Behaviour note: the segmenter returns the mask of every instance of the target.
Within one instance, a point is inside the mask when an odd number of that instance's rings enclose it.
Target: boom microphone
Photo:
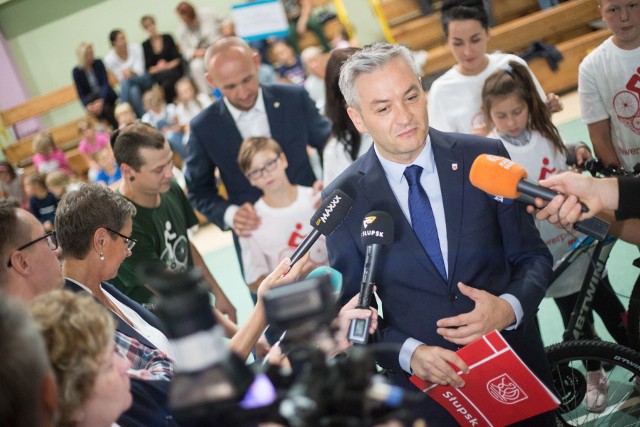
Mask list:
[[[394,238],[394,232],[393,219],[388,213],[380,211],[374,211],[367,214],[363,220],[361,231],[362,242],[366,249],[366,254],[360,293],[358,304],[357,308],[367,309],[369,308],[375,282],[376,269],[379,263],[378,260],[383,247],[392,243]],[[363,319],[353,319],[350,325],[348,338],[351,343],[366,344],[368,339],[368,331],[371,321],[370,317]]]
[[[321,235],[329,236],[344,219],[352,206],[353,200],[342,191],[337,188],[324,200],[319,208],[310,219],[310,224],[313,228],[294,252],[291,257],[291,263],[289,269],[296,263],[306,254]]]
[[[512,199],[516,199],[523,194],[548,201],[551,201],[558,193],[527,180],[528,175],[526,170],[521,166],[507,158],[499,156],[486,154],[481,154],[475,159],[470,171],[470,181],[476,187],[494,196],[500,196]],[[588,212],[587,206],[581,203],[583,212]]]

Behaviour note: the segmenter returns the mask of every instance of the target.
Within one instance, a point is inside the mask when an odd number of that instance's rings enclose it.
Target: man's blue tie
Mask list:
[[[413,230],[433,263],[440,274],[446,281],[447,275],[441,250],[434,216],[429,199],[424,189],[420,183],[420,178],[423,168],[417,165],[411,165],[405,169],[404,174],[409,186],[409,198],[408,196],[410,214]]]

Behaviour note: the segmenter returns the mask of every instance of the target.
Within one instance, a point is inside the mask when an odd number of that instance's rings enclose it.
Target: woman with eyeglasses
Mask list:
[[[86,185],[63,196],[58,208],[55,222],[59,243],[63,251],[63,274],[65,278],[65,287],[75,291],[87,291],[117,317],[117,328],[116,341],[123,351],[131,355],[132,369],[140,371],[140,376],[169,380],[173,375],[173,366],[168,339],[163,332],[160,320],[145,308],[127,297],[107,282],[117,275],[117,271],[124,259],[130,256],[136,241],[128,237],[132,230],[132,218],[137,210],[128,200],[100,185]]]

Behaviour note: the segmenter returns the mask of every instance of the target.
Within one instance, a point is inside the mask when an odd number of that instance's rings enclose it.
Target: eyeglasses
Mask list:
[[[247,179],[252,180],[256,180],[261,178],[265,172],[271,172],[275,170],[277,162],[280,156],[279,154],[277,157],[272,160],[267,162],[262,168],[256,169],[250,172],[245,175]]]
[[[117,235],[118,236],[123,238],[126,245],[127,250],[131,251],[137,242],[137,240],[130,237],[124,235],[118,232],[107,227],[105,227],[106,230]]]
[[[17,251],[21,251],[43,240],[46,240],[47,244],[51,250],[55,250],[58,248],[58,244],[57,235],[55,230],[48,232],[41,236],[17,248],[13,252]],[[11,258],[7,263],[7,267],[10,268],[12,267]]]

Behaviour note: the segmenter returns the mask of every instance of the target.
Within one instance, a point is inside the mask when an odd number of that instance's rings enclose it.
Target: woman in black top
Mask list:
[[[176,95],[175,88],[175,83],[183,74],[183,70],[182,63],[183,59],[177,48],[172,37],[168,34],[159,34],[156,29],[155,19],[151,15],[146,15],[141,18],[141,24],[145,30],[149,33],[150,38],[143,42],[143,47],[147,72],[152,76],[153,80],[162,86],[165,94],[165,98],[168,103],[173,102]]]

